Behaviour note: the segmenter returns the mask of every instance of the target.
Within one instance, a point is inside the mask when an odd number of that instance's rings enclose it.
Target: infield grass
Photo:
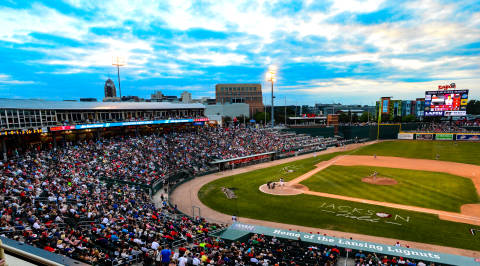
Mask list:
[[[352,153],[352,155],[372,155],[401,157],[425,159],[436,159],[436,155],[439,154],[439,160],[440,160],[471,164],[480,165],[480,142],[442,141],[432,141],[410,140],[403,140],[399,141],[385,141],[366,146],[361,147]]]
[[[216,180],[202,187],[199,193],[200,200],[209,207],[223,213],[256,219],[348,232],[387,237],[402,240],[408,240],[474,250],[480,250],[480,237],[471,235],[470,228],[480,228],[477,226],[440,220],[437,216],[433,215],[401,210],[373,205],[319,197],[310,195],[280,196],[266,194],[259,191],[259,186],[271,180],[277,180],[281,177],[288,181],[314,168],[314,165],[322,160],[327,160],[339,154],[334,153],[253,171]],[[234,189],[237,199],[227,199],[221,191],[221,187],[228,187]],[[389,218],[380,218],[374,214],[383,212],[393,215]],[[294,172],[288,172],[289,168]]]
[[[395,203],[454,212],[460,212],[461,205],[472,203],[479,203],[478,195],[474,185],[471,179],[443,173],[402,169],[389,168],[366,166],[344,166],[332,165],[300,183],[310,188],[310,190],[378,201]],[[378,171],[378,176],[396,179],[398,184],[390,186],[382,186],[361,182],[362,178],[372,175],[373,171]]]

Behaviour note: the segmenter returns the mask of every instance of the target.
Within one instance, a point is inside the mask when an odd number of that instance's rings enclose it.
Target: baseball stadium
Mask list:
[[[60,265],[140,266],[480,266],[480,0],[371,0],[283,1],[101,0],[23,1],[7,0],[0,4],[0,266]]]
[[[438,265],[477,265],[480,254],[480,130],[475,121],[447,119],[409,123],[381,122],[391,114],[393,102],[381,98],[377,107],[377,121],[367,124],[341,124],[336,114],[321,118],[323,125],[312,127],[256,125],[237,121],[221,124],[205,116],[205,106],[200,104],[113,102],[95,103],[8,99],[0,99],[0,116],[4,130],[0,132],[4,160],[0,164],[2,197],[1,236],[3,255],[9,262],[57,265],[89,264],[100,265],[150,265],[169,259],[169,264],[190,263],[209,265],[213,262],[230,265],[263,263],[269,265],[355,265],[359,263]]]

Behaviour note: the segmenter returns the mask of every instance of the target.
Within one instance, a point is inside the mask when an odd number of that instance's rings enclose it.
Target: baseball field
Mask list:
[[[480,228],[480,143],[466,143],[446,141],[385,141],[353,150],[326,154],[217,179],[203,186],[197,194],[201,202],[212,209],[225,214],[266,221],[325,229],[425,243],[471,250],[480,250],[480,231],[476,234],[471,233]],[[286,186],[269,189],[265,184],[270,181],[278,181],[282,177]],[[229,188],[235,193],[236,198],[228,200],[221,187]],[[378,182],[384,180],[389,181],[385,184]]]

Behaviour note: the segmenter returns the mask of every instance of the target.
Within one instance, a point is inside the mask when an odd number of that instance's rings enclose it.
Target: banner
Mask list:
[[[453,140],[453,134],[436,134],[435,139],[438,140]]]
[[[456,136],[456,140],[467,141],[480,141],[480,134],[474,135],[476,134],[457,134]]]
[[[242,231],[248,233],[263,234],[269,236],[273,236],[286,239],[296,240],[301,239],[301,241],[317,244],[331,246],[335,246],[347,249],[362,250],[368,252],[374,252],[378,254],[382,254],[399,257],[404,257],[443,264],[456,265],[478,265],[473,257],[469,257],[424,250],[387,245],[371,242],[356,240],[340,238],[318,234],[307,233],[294,231],[240,223],[236,222],[226,230]]]
[[[414,134],[412,133],[398,133],[398,139],[409,140],[413,140],[414,138]]]
[[[417,133],[416,135],[416,139],[419,140],[433,140],[433,134],[427,134]]]
[[[390,99],[388,98],[382,98],[382,114],[388,114],[389,112],[389,107]]]
[[[177,119],[165,120],[143,121],[117,122],[108,123],[86,124],[55,127],[51,127],[49,131],[53,131],[74,130],[72,129],[79,130],[84,129],[105,128],[109,127],[128,126],[150,125],[161,124],[183,123],[196,122],[206,122],[210,120],[207,118],[199,118],[195,119]]]

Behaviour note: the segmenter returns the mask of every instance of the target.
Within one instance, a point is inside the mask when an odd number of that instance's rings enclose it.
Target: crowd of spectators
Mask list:
[[[63,150],[37,153],[35,156],[27,155],[17,161],[9,161],[0,165],[0,235],[5,236],[56,253],[89,263],[106,264],[111,265],[112,260],[139,258],[159,249],[160,245],[170,245],[177,241],[190,241],[199,236],[206,235],[211,230],[217,229],[218,225],[208,223],[204,220],[175,216],[175,210],[164,201],[160,207],[156,207],[147,193],[133,186],[109,184],[102,182],[83,165],[77,164],[77,158],[88,156],[68,147]]]
[[[212,237],[210,233],[222,229],[226,225],[212,223],[200,218],[183,216],[162,197],[162,204],[155,206],[149,194],[134,185],[104,182],[99,177],[140,180],[146,184],[166,175],[172,170],[189,168],[196,172],[203,171],[208,168],[208,161],[219,158],[233,158],[270,151],[286,151],[306,146],[332,144],[334,139],[312,138],[304,135],[280,134],[274,131],[239,128],[206,128],[187,132],[175,132],[157,135],[115,138],[96,141],[86,141],[54,149],[43,150],[37,149],[27,150],[12,161],[0,162],[0,235],[87,263],[101,265],[114,265],[137,262],[146,265],[157,265],[170,262],[184,265],[335,265],[341,250],[335,247],[309,245],[301,241],[282,240],[261,235],[254,235],[246,242],[227,242],[217,237]],[[366,256],[358,265],[375,259]]]
[[[164,179],[170,175],[179,171],[187,171],[195,175],[210,171],[213,166],[209,163],[218,159],[230,159],[268,152],[284,152],[292,150],[299,150],[318,149],[337,140],[335,139],[316,138],[308,136],[297,136],[293,134],[280,134],[276,131],[260,129],[233,127],[229,128],[214,128],[200,128],[191,131],[166,133],[159,135],[152,135],[133,137],[119,137],[95,141],[81,141],[77,143],[68,145],[55,151],[41,151],[33,150],[26,153],[24,158],[33,158],[38,157],[48,160],[55,160],[68,162],[78,169],[82,169],[84,174],[95,177],[120,180],[149,185]],[[60,170],[68,172],[70,165],[54,166]]]
[[[173,261],[181,266],[188,265],[335,265],[340,254],[340,250],[332,246],[312,245],[308,243],[300,241],[281,239],[264,235],[254,234],[246,242],[226,242],[220,239],[205,238],[204,242],[180,248],[173,257]]]
[[[404,132],[414,132],[435,133],[480,133],[479,129],[470,129],[463,124],[464,123],[458,123],[442,122],[440,123],[425,123],[419,124],[418,128],[414,130],[404,130]]]
[[[95,141],[85,141],[64,146],[57,149],[29,149],[10,161],[0,163],[0,235],[4,236],[88,263],[109,264],[118,259],[138,259],[145,261],[158,257],[160,246],[167,247],[178,241],[190,242],[200,238],[209,239],[208,233],[223,226],[209,223],[204,220],[177,216],[176,210],[163,201],[161,206],[155,206],[149,194],[133,185],[103,182],[100,177],[126,179],[150,183],[176,169],[191,169],[196,172],[205,170],[212,159],[237,157],[269,151],[279,151],[317,142],[321,139],[303,137],[297,140],[294,135],[280,135],[273,131],[241,128],[208,128],[187,132],[175,132],[158,135],[114,138]],[[302,144],[291,143],[296,140]]]

